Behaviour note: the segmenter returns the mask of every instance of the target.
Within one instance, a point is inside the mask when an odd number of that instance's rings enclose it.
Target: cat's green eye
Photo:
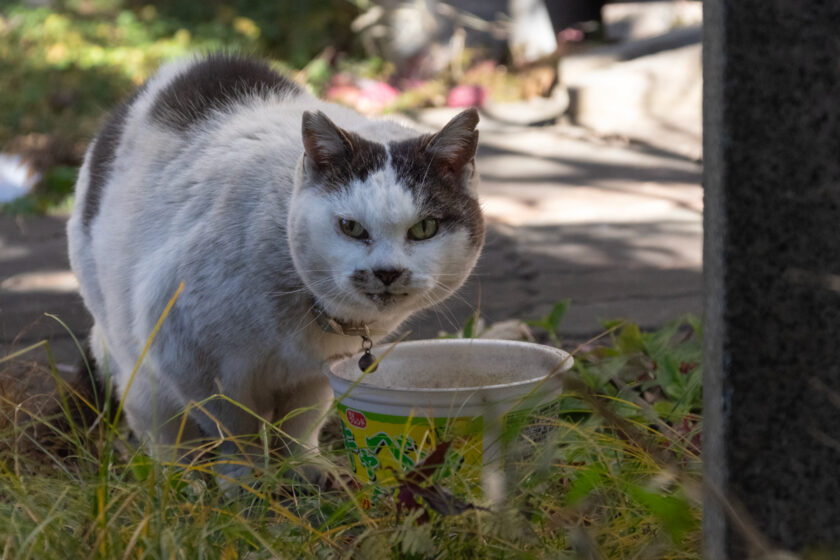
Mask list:
[[[438,230],[438,221],[433,218],[426,218],[415,224],[408,230],[408,235],[409,239],[418,241],[428,239],[434,236]]]
[[[341,231],[346,235],[352,238],[361,240],[368,239],[369,235],[366,229],[357,221],[345,219],[340,219],[339,224]]]

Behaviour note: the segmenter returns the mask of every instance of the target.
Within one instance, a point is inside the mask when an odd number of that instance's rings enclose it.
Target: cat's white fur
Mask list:
[[[149,116],[158,93],[196,61],[182,61],[161,68],[130,106],[109,178],[103,189],[98,212],[85,232],[82,213],[90,178],[92,143],[76,184],[77,203],[68,224],[70,259],[85,302],[95,320],[89,344],[100,370],[109,372],[121,398],[143,348],[165,306],[182,281],[185,287],[141,366],[125,401],[125,414],[135,433],[164,444],[175,443],[180,422],[168,422],[192,403],[203,402],[212,395],[223,393],[271,422],[279,420],[294,409],[314,407],[286,422],[281,428],[311,447],[317,444],[318,422],[333,398],[322,368],[329,358],[359,351],[360,338],[326,333],[312,320],[310,290],[331,316],[370,323],[377,339],[391,332],[413,312],[444,299],[462,284],[478,257],[479,248],[462,228],[443,232],[421,243],[406,243],[406,230],[423,218],[414,199],[389,166],[346,188],[331,192],[307,186],[300,124],[304,111],[321,111],[340,127],[381,143],[417,137],[418,133],[391,122],[367,119],[348,109],[318,100],[309,95],[258,97],[228,113],[216,116],[188,134],[163,127]],[[260,420],[218,398],[203,404],[209,414],[196,411],[190,414],[183,440],[211,435],[257,433]],[[405,268],[413,272],[399,291],[409,294],[396,304],[382,307],[355,289],[348,279],[355,269]],[[362,222],[376,242],[364,244],[341,233],[336,221],[341,217]],[[475,196],[475,173],[469,195]]]

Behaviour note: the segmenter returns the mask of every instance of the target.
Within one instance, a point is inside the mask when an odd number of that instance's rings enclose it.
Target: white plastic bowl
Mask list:
[[[572,367],[573,359],[567,352],[547,346],[523,342],[481,339],[444,339],[407,342],[377,347],[371,351],[381,360],[375,372],[364,374],[358,366],[360,354],[332,363],[328,375],[338,403],[345,444],[353,456],[353,466],[362,480],[379,480],[392,477],[387,467],[406,470],[417,463],[443,440],[452,439],[452,468],[464,471],[498,463],[502,422],[513,412],[528,410],[557,398],[562,388],[560,373]]]

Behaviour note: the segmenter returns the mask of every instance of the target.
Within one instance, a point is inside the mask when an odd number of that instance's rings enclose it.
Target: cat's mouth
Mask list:
[[[386,292],[374,293],[366,292],[365,295],[380,307],[385,307],[393,305],[406,298],[410,294],[406,293],[400,293]]]

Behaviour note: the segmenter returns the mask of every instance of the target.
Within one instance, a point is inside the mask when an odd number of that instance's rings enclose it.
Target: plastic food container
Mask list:
[[[486,491],[494,493],[493,487],[499,485],[498,470],[502,447],[509,438],[512,420],[557,398],[561,391],[561,373],[572,367],[572,357],[566,352],[547,346],[523,342],[481,339],[445,339],[408,342],[376,347],[372,353],[381,360],[376,371],[365,374],[358,368],[359,354],[330,364],[328,373],[337,401],[345,446],[352,455],[353,468],[361,481],[388,481],[397,472],[409,470],[444,441],[452,442],[441,469],[444,475],[457,473],[476,480],[478,474]]]

